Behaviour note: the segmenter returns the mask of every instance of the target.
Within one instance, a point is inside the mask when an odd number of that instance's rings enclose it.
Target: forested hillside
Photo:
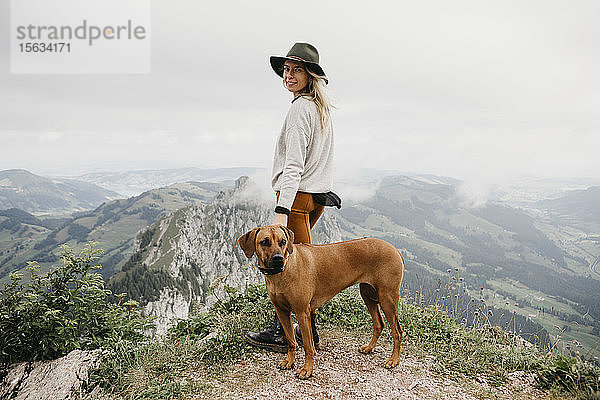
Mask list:
[[[107,278],[118,272],[126,260],[133,252],[133,243],[136,233],[141,229],[151,224],[163,215],[191,204],[196,204],[208,201],[225,186],[219,184],[189,182],[152,190],[130,198],[111,201],[103,204],[91,211],[82,213],[70,219],[41,221],[20,211],[4,211],[0,219],[0,279],[6,281],[9,273],[24,268],[28,260],[37,260],[44,269],[56,262],[59,245],[66,244],[75,249],[82,248],[85,242],[94,241],[105,251],[100,261],[103,266],[102,273]]]

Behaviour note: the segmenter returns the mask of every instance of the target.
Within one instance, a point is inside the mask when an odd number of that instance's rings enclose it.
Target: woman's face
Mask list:
[[[306,69],[302,63],[290,60],[285,60],[283,67],[283,78],[285,86],[289,91],[294,93],[295,95],[300,93],[307,85],[309,80],[309,75]]]

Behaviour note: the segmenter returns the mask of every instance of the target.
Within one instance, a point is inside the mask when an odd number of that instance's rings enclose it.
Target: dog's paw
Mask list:
[[[359,347],[359,352],[363,354],[368,354],[372,352],[373,352],[374,348],[375,347],[371,347],[368,345],[363,345]]]
[[[293,368],[294,364],[294,360],[292,359],[286,358],[280,363],[279,368],[283,370],[288,370]]]
[[[308,368],[305,366],[303,366],[303,368],[299,370],[296,374],[296,377],[300,379],[307,379],[311,377],[313,372],[312,368]]]
[[[393,357],[390,357],[386,362],[384,366],[388,369],[395,367],[399,364],[400,360]]]

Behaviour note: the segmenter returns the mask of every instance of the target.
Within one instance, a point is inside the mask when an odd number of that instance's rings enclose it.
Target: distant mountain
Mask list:
[[[91,183],[70,179],[59,179],[42,177],[21,169],[0,171],[0,209],[16,208],[31,213],[46,213],[63,214],[92,209],[104,202],[121,197],[118,193],[100,187]]]
[[[19,209],[13,208],[6,210],[0,210],[0,279],[18,268],[16,267],[5,267],[8,261],[27,251],[26,248],[33,245],[37,241],[42,240],[48,235],[51,230],[50,226],[45,226],[44,222],[31,214]],[[27,266],[24,262],[22,267]]]
[[[0,210],[0,217],[6,217],[6,219],[0,223],[0,229],[9,229],[9,225],[19,225],[23,224],[36,225],[43,226],[43,222],[39,219],[31,214],[19,209],[15,208],[4,210]]]
[[[592,306],[594,318],[600,318],[600,305],[588,284],[600,289],[600,281],[587,282],[590,275],[587,263],[561,247],[546,234],[538,225],[539,216],[522,210],[495,203],[488,203],[482,207],[472,208],[463,206],[453,185],[433,184],[409,177],[399,176],[384,178],[373,197],[353,206],[343,208],[338,212],[343,219],[339,224],[352,235],[375,235],[384,236],[412,252],[421,251],[421,258],[430,259],[429,266],[443,273],[448,268],[460,267],[473,283],[500,282],[511,279],[519,282],[532,290],[558,295],[566,305],[571,301]]]
[[[451,185],[456,186],[462,182],[455,178],[436,175],[408,172],[393,170],[383,170],[368,168],[363,168],[359,170],[359,178],[368,181],[379,180],[388,177],[398,177],[400,176],[410,178],[416,181],[427,183],[436,184]]]
[[[558,198],[550,200],[544,200],[537,203],[538,207],[545,210],[550,213],[552,217],[563,224],[588,226],[593,223],[600,228],[600,186],[589,187],[585,190],[576,190],[567,192]],[[594,233],[600,233],[600,230]]]
[[[536,202],[543,200],[559,198],[571,191],[578,190],[584,190],[591,186],[596,186],[600,185],[600,178],[541,178],[529,176],[525,177],[517,178],[509,182],[505,182],[494,185],[492,192],[489,197],[491,200],[500,202],[515,207],[528,207],[535,206]]]
[[[225,183],[232,186],[235,179],[243,175],[250,175],[263,170],[262,168],[242,167],[236,168],[224,168],[212,169],[190,168],[167,169],[155,170],[143,170],[120,172],[101,172],[82,175],[73,178],[92,183],[104,188],[124,194],[128,196],[138,195],[142,192],[156,188],[170,185],[175,183],[191,181],[202,182],[206,182]]]
[[[103,204],[94,210],[65,221],[57,227],[54,220],[41,220],[20,210],[8,210],[0,213],[0,279],[6,279],[9,272],[24,268],[28,260],[37,260],[44,268],[56,262],[59,245],[66,244],[78,250],[88,241],[98,242],[97,247],[105,250],[101,260],[103,267],[101,272],[107,278],[119,271],[121,266],[133,251],[133,241],[138,231],[153,223],[165,214],[192,204],[198,204],[209,201],[220,191],[227,188],[223,184],[188,182],[149,191],[128,199],[114,200]]]

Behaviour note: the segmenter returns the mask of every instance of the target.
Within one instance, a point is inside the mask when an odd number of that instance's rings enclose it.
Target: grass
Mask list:
[[[436,306],[418,306],[410,303],[405,299],[401,299],[399,305],[399,319],[404,331],[403,338],[403,346],[418,356],[424,357],[433,355],[437,361],[434,365],[437,372],[457,378],[462,375],[469,377],[479,376],[483,373],[491,384],[500,384],[505,382],[508,373],[519,370],[531,370],[536,365],[539,352],[534,346],[524,346],[522,339],[508,335],[498,327],[480,326],[474,329],[467,329],[458,323]],[[350,329],[363,328],[367,331],[371,331],[371,320],[360,297],[355,290],[350,289],[343,292],[322,308],[318,315],[322,324]],[[389,340],[390,332],[387,327],[382,335]]]
[[[208,312],[197,313],[189,319],[180,321],[165,338],[145,343],[124,343],[106,357],[100,367],[92,376],[92,385],[99,385],[107,398],[148,399],[185,399],[200,393],[206,395],[212,390],[208,382],[217,377],[233,363],[256,351],[243,341],[246,331],[260,329],[270,322],[274,314],[264,286],[251,286],[243,293],[227,287],[228,296],[215,304]],[[403,351],[425,358],[434,357],[433,370],[439,374],[458,380],[485,379],[492,387],[504,383],[511,372],[524,371],[536,373],[540,387],[570,398],[594,399],[600,389],[600,370],[577,359],[543,353],[517,336],[510,335],[498,328],[482,323],[473,328],[466,328],[436,306],[420,306],[402,298],[399,305],[400,322],[404,330]],[[343,330],[362,331],[368,335],[371,330],[371,320],[357,290],[353,287],[342,292],[321,308],[318,314],[318,326]],[[382,336],[383,341],[391,340],[387,326]]]
[[[199,390],[208,390],[201,384],[189,379],[189,374],[198,373],[219,374],[234,360],[244,357],[246,353],[254,351],[242,339],[247,330],[256,330],[264,326],[272,319],[273,311],[264,287],[251,286],[246,293],[240,293],[228,287],[228,297],[216,303],[208,313],[199,313],[187,320],[181,320],[165,338],[142,344],[125,344],[107,356],[100,367],[91,377],[91,385],[100,385],[105,393],[133,400],[182,398]]]
[[[123,343],[110,353],[104,360],[101,366],[91,377],[91,385],[98,385],[103,388],[103,393],[107,398],[148,399],[164,399],[181,398],[204,389],[204,384],[185,379],[186,372],[200,368],[199,363],[195,356],[199,348],[198,342],[191,337],[177,338],[172,337],[165,340],[153,341],[144,344],[130,343]]]
[[[503,281],[497,280],[488,280],[488,285],[493,289],[497,288],[513,295],[519,300],[523,299],[540,306],[544,306],[548,311],[554,308],[554,310],[572,314],[581,315],[581,314],[568,304],[555,299],[553,296],[545,294],[545,293],[527,288],[526,286],[517,281],[511,281],[507,280]]]
[[[517,296],[519,307],[512,307],[516,312],[524,316],[535,315],[533,319],[546,329],[563,351],[568,350],[574,340],[582,345],[581,350],[575,349],[588,358],[600,356],[600,339],[596,336],[592,334],[592,328],[589,326],[581,326],[574,322],[567,322],[549,313],[543,313],[533,308],[520,305],[521,300],[526,300],[541,307],[542,303],[548,312],[552,307],[556,310],[577,315],[582,315],[569,305],[556,300],[551,296],[545,295],[541,292],[533,291],[529,289],[517,282],[504,282],[492,280],[488,282],[492,290],[499,289]],[[490,305],[500,307],[504,306],[504,298],[500,296],[496,299],[490,299]],[[510,304],[515,304],[515,300],[510,300]],[[565,330],[565,326],[569,326],[570,330]],[[544,298],[543,302],[538,298]]]

